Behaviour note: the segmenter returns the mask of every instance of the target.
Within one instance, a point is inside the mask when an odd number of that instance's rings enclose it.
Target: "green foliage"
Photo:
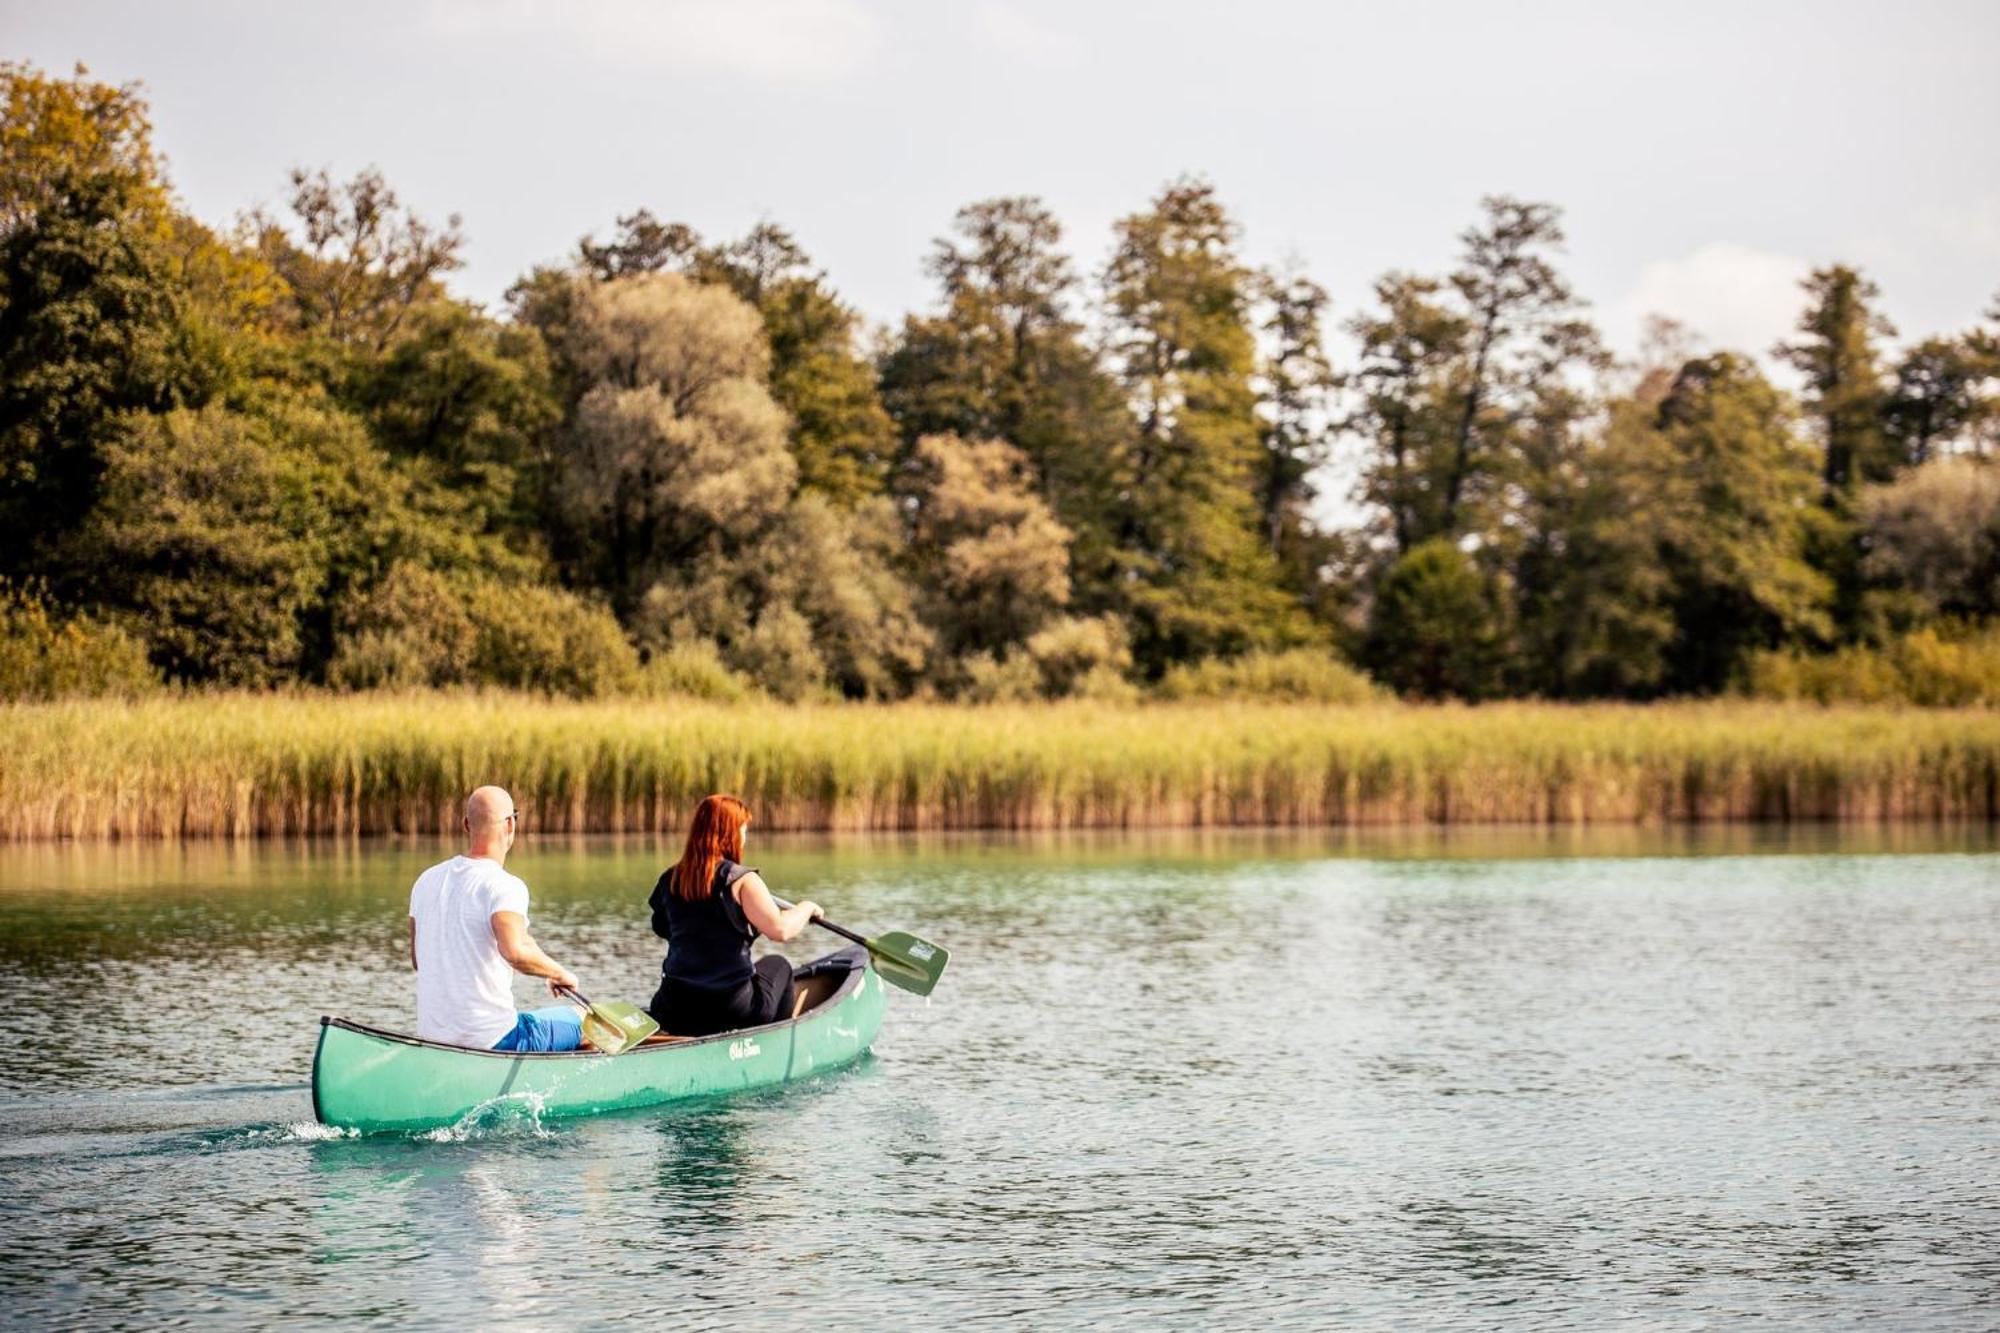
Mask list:
[[[465,607],[476,632],[469,670],[476,679],[516,689],[579,698],[631,692],[640,683],[637,653],[617,621],[605,607],[561,588],[531,584],[508,584],[482,579],[469,587]]]
[[[0,701],[43,700],[74,697],[133,696],[157,690],[161,681],[147,660],[144,645],[120,628],[81,618],[59,618],[34,588],[0,581]]]
[[[1622,388],[1556,261],[1564,235],[1552,205],[1489,197],[1446,275],[1387,274],[1358,320],[1359,361],[1338,373],[1320,336],[1329,296],[1304,275],[1253,270],[1213,188],[1181,179],[1115,227],[1102,273],[1079,283],[1056,219],[1038,199],[994,198],[962,208],[928,260],[940,299],[864,357],[857,319],[789,233],[771,223],[719,244],[641,211],[515,286],[504,318],[449,295],[463,238],[403,207],[381,173],[293,172],[286,210],[220,233],[177,211],[136,89],[0,67],[0,579],[37,578],[74,618],[9,602],[6,670],[33,690],[142,688],[147,682],[401,690],[506,685],[548,694],[894,700],[917,692],[984,701],[1131,700],[1143,680],[1174,697],[1351,698],[1370,688],[1329,650],[1341,644],[1403,694],[1473,698],[1703,695],[1752,678],[1802,697],[1978,698],[1975,632],[1928,630],[2000,618],[2000,499],[1988,461],[2000,424],[2000,336],[1988,325],[1884,354],[1876,289],[1849,267],[1819,269],[1787,360],[1805,376],[1804,416],[1740,354],[1657,348]],[[1327,532],[1312,513],[1336,432],[1358,442],[1362,525]]]
[[[726,663],[780,699],[800,699],[830,692],[853,698],[893,698],[905,693],[926,665],[934,638],[917,614],[915,592],[894,567],[903,540],[899,523],[887,501],[876,500],[846,510],[815,494],[803,494],[735,548],[714,550],[654,584],[633,619],[639,641],[652,649],[696,639],[718,643]]]
[[[53,573],[51,537],[78,524],[94,502],[105,465],[102,453],[122,411],[166,408],[183,400],[191,389],[183,347],[186,295],[172,264],[170,205],[152,146],[145,104],[135,89],[94,83],[81,68],[73,80],[53,79],[25,65],[0,64],[0,531],[11,535],[0,549],[0,574]]]
[[[954,237],[937,240],[928,267],[940,284],[941,313],[909,317],[881,364],[882,395],[908,446],[931,434],[1006,441],[1026,455],[1038,490],[1058,523],[1071,533],[1069,563],[1074,601],[1087,610],[1102,611],[1124,597],[1115,549],[1120,539],[1115,502],[1117,460],[1128,451],[1134,427],[1119,385],[1105,369],[1072,309],[1079,289],[1070,261],[1060,250],[1061,225],[1038,199],[1001,198],[968,205],[954,218]]]
[[[1261,328],[1270,346],[1260,365],[1263,394],[1260,440],[1262,448],[1258,493],[1262,531],[1287,585],[1304,598],[1316,591],[1319,547],[1310,511],[1318,492],[1314,475],[1329,459],[1332,447],[1331,395],[1338,382],[1325,349],[1322,324],[1329,299],[1325,289],[1299,273],[1265,274],[1258,281],[1260,296],[1268,311]]]
[[[1301,648],[1275,653],[1256,653],[1229,660],[1214,659],[1170,668],[1156,689],[1160,696],[1170,700],[1243,699],[1347,705],[1382,701],[1386,692],[1353,667],[1325,650]]]
[[[785,419],[763,384],[769,358],[758,313],[731,293],[669,272],[580,284],[570,297],[561,350],[580,398],[560,439],[557,463],[559,501],[575,566],[629,615],[652,584],[689,561],[729,547],[778,514],[795,485],[796,466],[785,446]]]
[[[1462,550],[1444,538],[1434,538],[1415,547],[1388,568],[1377,591],[1364,652],[1370,673],[1400,693],[1426,699],[1495,697],[1503,688],[1506,612],[1499,587]]]
[[[398,456],[429,461],[436,467],[440,482],[465,497],[474,522],[484,530],[526,534],[535,531],[543,487],[537,440],[560,419],[547,354],[538,331],[531,326],[502,325],[457,302],[434,301],[410,311],[400,336],[382,357],[357,362],[347,391],[383,446]]]
[[[1659,407],[1658,421],[1673,463],[1664,480],[1673,488],[1647,505],[1659,522],[1660,556],[1673,581],[1670,599],[1678,632],[1668,655],[1667,688],[1673,692],[1708,693],[1723,688],[1744,652],[1793,640],[1825,640],[1832,634],[1830,581],[1804,558],[1815,525],[1823,521],[1808,502],[1814,491],[1809,460],[1792,429],[1789,402],[1744,359],[1725,353],[1687,363]]]
[[[1894,335],[1894,328],[1871,307],[1881,296],[1876,286],[1851,267],[1836,265],[1815,270],[1802,284],[1809,302],[1797,325],[1798,339],[1775,350],[1807,379],[1807,408],[1819,435],[1823,453],[1822,477],[1829,497],[1843,502],[1861,481],[1885,481],[1894,468],[1895,454],[1882,427],[1887,397],[1875,339]]]
[[[952,435],[932,435],[917,441],[910,470],[907,508],[912,517],[911,556],[931,597],[927,621],[938,629],[945,653],[993,652],[1019,643],[1068,603],[1070,592],[1068,553],[1070,533],[1057,522],[1033,487],[1025,454],[1000,440],[966,441]]]
[[[789,419],[788,443],[797,465],[799,486],[850,506],[882,492],[896,453],[895,429],[878,396],[873,367],[854,350],[857,314],[840,302],[790,234],[774,224],[762,223],[739,241],[710,247],[686,224],[664,224],[644,209],[619,219],[615,239],[602,245],[586,237],[579,249],[583,267],[602,281],[667,270],[731,289],[762,316],[770,352],[768,390]]]
[[[1951,446],[1976,440],[1978,432],[2000,414],[2000,406],[1986,390],[1987,383],[2000,377],[2000,362],[1989,339],[1977,333],[1961,338],[1929,338],[1913,346],[1896,362],[1894,386],[1882,408],[1883,428],[1889,438],[1893,464],[1921,466]]]
[[[379,171],[370,167],[347,182],[335,183],[326,172],[292,171],[289,223],[258,213],[247,220],[255,249],[283,284],[282,320],[297,332],[333,345],[385,352],[399,336],[412,311],[443,298],[442,276],[462,265],[458,253],[464,241],[454,214],[440,230],[404,207]]]
[[[1737,683],[1739,692],[1759,698],[1835,703],[1902,704],[1926,707],[2000,706],[2000,629],[1971,630],[1948,626],[1920,628],[1878,647],[1854,645],[1821,654],[1768,650],[1751,654]]]
[[[1130,617],[1137,632],[1136,657],[1152,675],[1173,661],[1303,642],[1315,637],[1312,626],[1282,587],[1271,551],[1258,537],[1255,485],[1262,457],[1254,388],[1255,348],[1248,312],[1250,276],[1235,254],[1236,229],[1209,185],[1182,180],[1162,191],[1149,211],[1123,219],[1104,282],[1124,386],[1139,415],[1138,433],[1122,463],[1123,499],[1116,509]]]
[[[337,614],[336,648],[327,672],[329,684],[352,689],[433,687],[469,682],[479,635],[461,592],[440,575],[417,564],[405,562],[395,565],[386,577],[371,589],[351,592]]]
[[[325,518],[312,460],[277,446],[269,422],[224,407],[131,417],[106,448],[102,499],[71,546],[95,596],[143,638],[154,662],[175,680],[265,687],[296,675],[306,663],[301,619],[328,578],[330,563]]]
[[[716,644],[707,640],[692,640],[671,645],[650,655],[643,664],[635,693],[651,697],[681,697],[723,702],[737,702],[753,698],[758,692],[754,683],[741,674],[728,668]]]
[[[1866,489],[1861,502],[1868,548],[1863,571],[1877,586],[1917,598],[1928,616],[1985,617],[2000,615],[2000,464],[1974,457],[1940,458],[1909,471],[1892,483]]]

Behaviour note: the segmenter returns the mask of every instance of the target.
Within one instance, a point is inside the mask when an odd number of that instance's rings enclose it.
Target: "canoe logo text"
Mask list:
[[[739,1060],[756,1056],[760,1053],[760,1047],[754,1039],[742,1039],[730,1042],[729,1057],[733,1060]]]

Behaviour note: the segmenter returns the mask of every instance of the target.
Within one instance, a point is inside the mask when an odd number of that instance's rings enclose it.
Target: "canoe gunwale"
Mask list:
[[[813,966],[850,953],[861,953],[861,965],[851,968],[839,987],[821,1003],[793,1017],[766,1024],[639,1047],[613,1058],[598,1050],[549,1051],[515,1051],[480,1048],[435,1041],[334,1016],[321,1015],[320,1027],[337,1027],[367,1037],[434,1050],[508,1060],[581,1060],[616,1058],[623,1060],[686,1050],[703,1044],[740,1039],[746,1035],[765,1034],[797,1025],[835,1011],[856,993],[873,966],[858,947],[827,954],[807,965]]]

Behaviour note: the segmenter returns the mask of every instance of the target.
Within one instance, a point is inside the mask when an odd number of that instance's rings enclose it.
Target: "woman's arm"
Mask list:
[[[784,909],[779,909],[759,874],[753,871],[742,876],[733,886],[737,901],[749,923],[765,936],[775,942],[784,943],[796,938],[813,919],[821,915],[820,906],[810,901],[802,901]]]

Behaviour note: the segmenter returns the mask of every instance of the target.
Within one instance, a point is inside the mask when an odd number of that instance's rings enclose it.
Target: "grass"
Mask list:
[[[774,703],[566,702],[514,695],[210,695],[0,705],[0,839],[452,831],[463,792],[488,780],[508,785],[540,831],[679,831],[695,798],[718,789],[743,795],[765,829],[911,829],[1530,822],[1563,824],[1724,820],[1989,819],[2000,817],[2000,713],[1725,702],[1644,706],[1453,706],[1252,704],[788,706]]]

